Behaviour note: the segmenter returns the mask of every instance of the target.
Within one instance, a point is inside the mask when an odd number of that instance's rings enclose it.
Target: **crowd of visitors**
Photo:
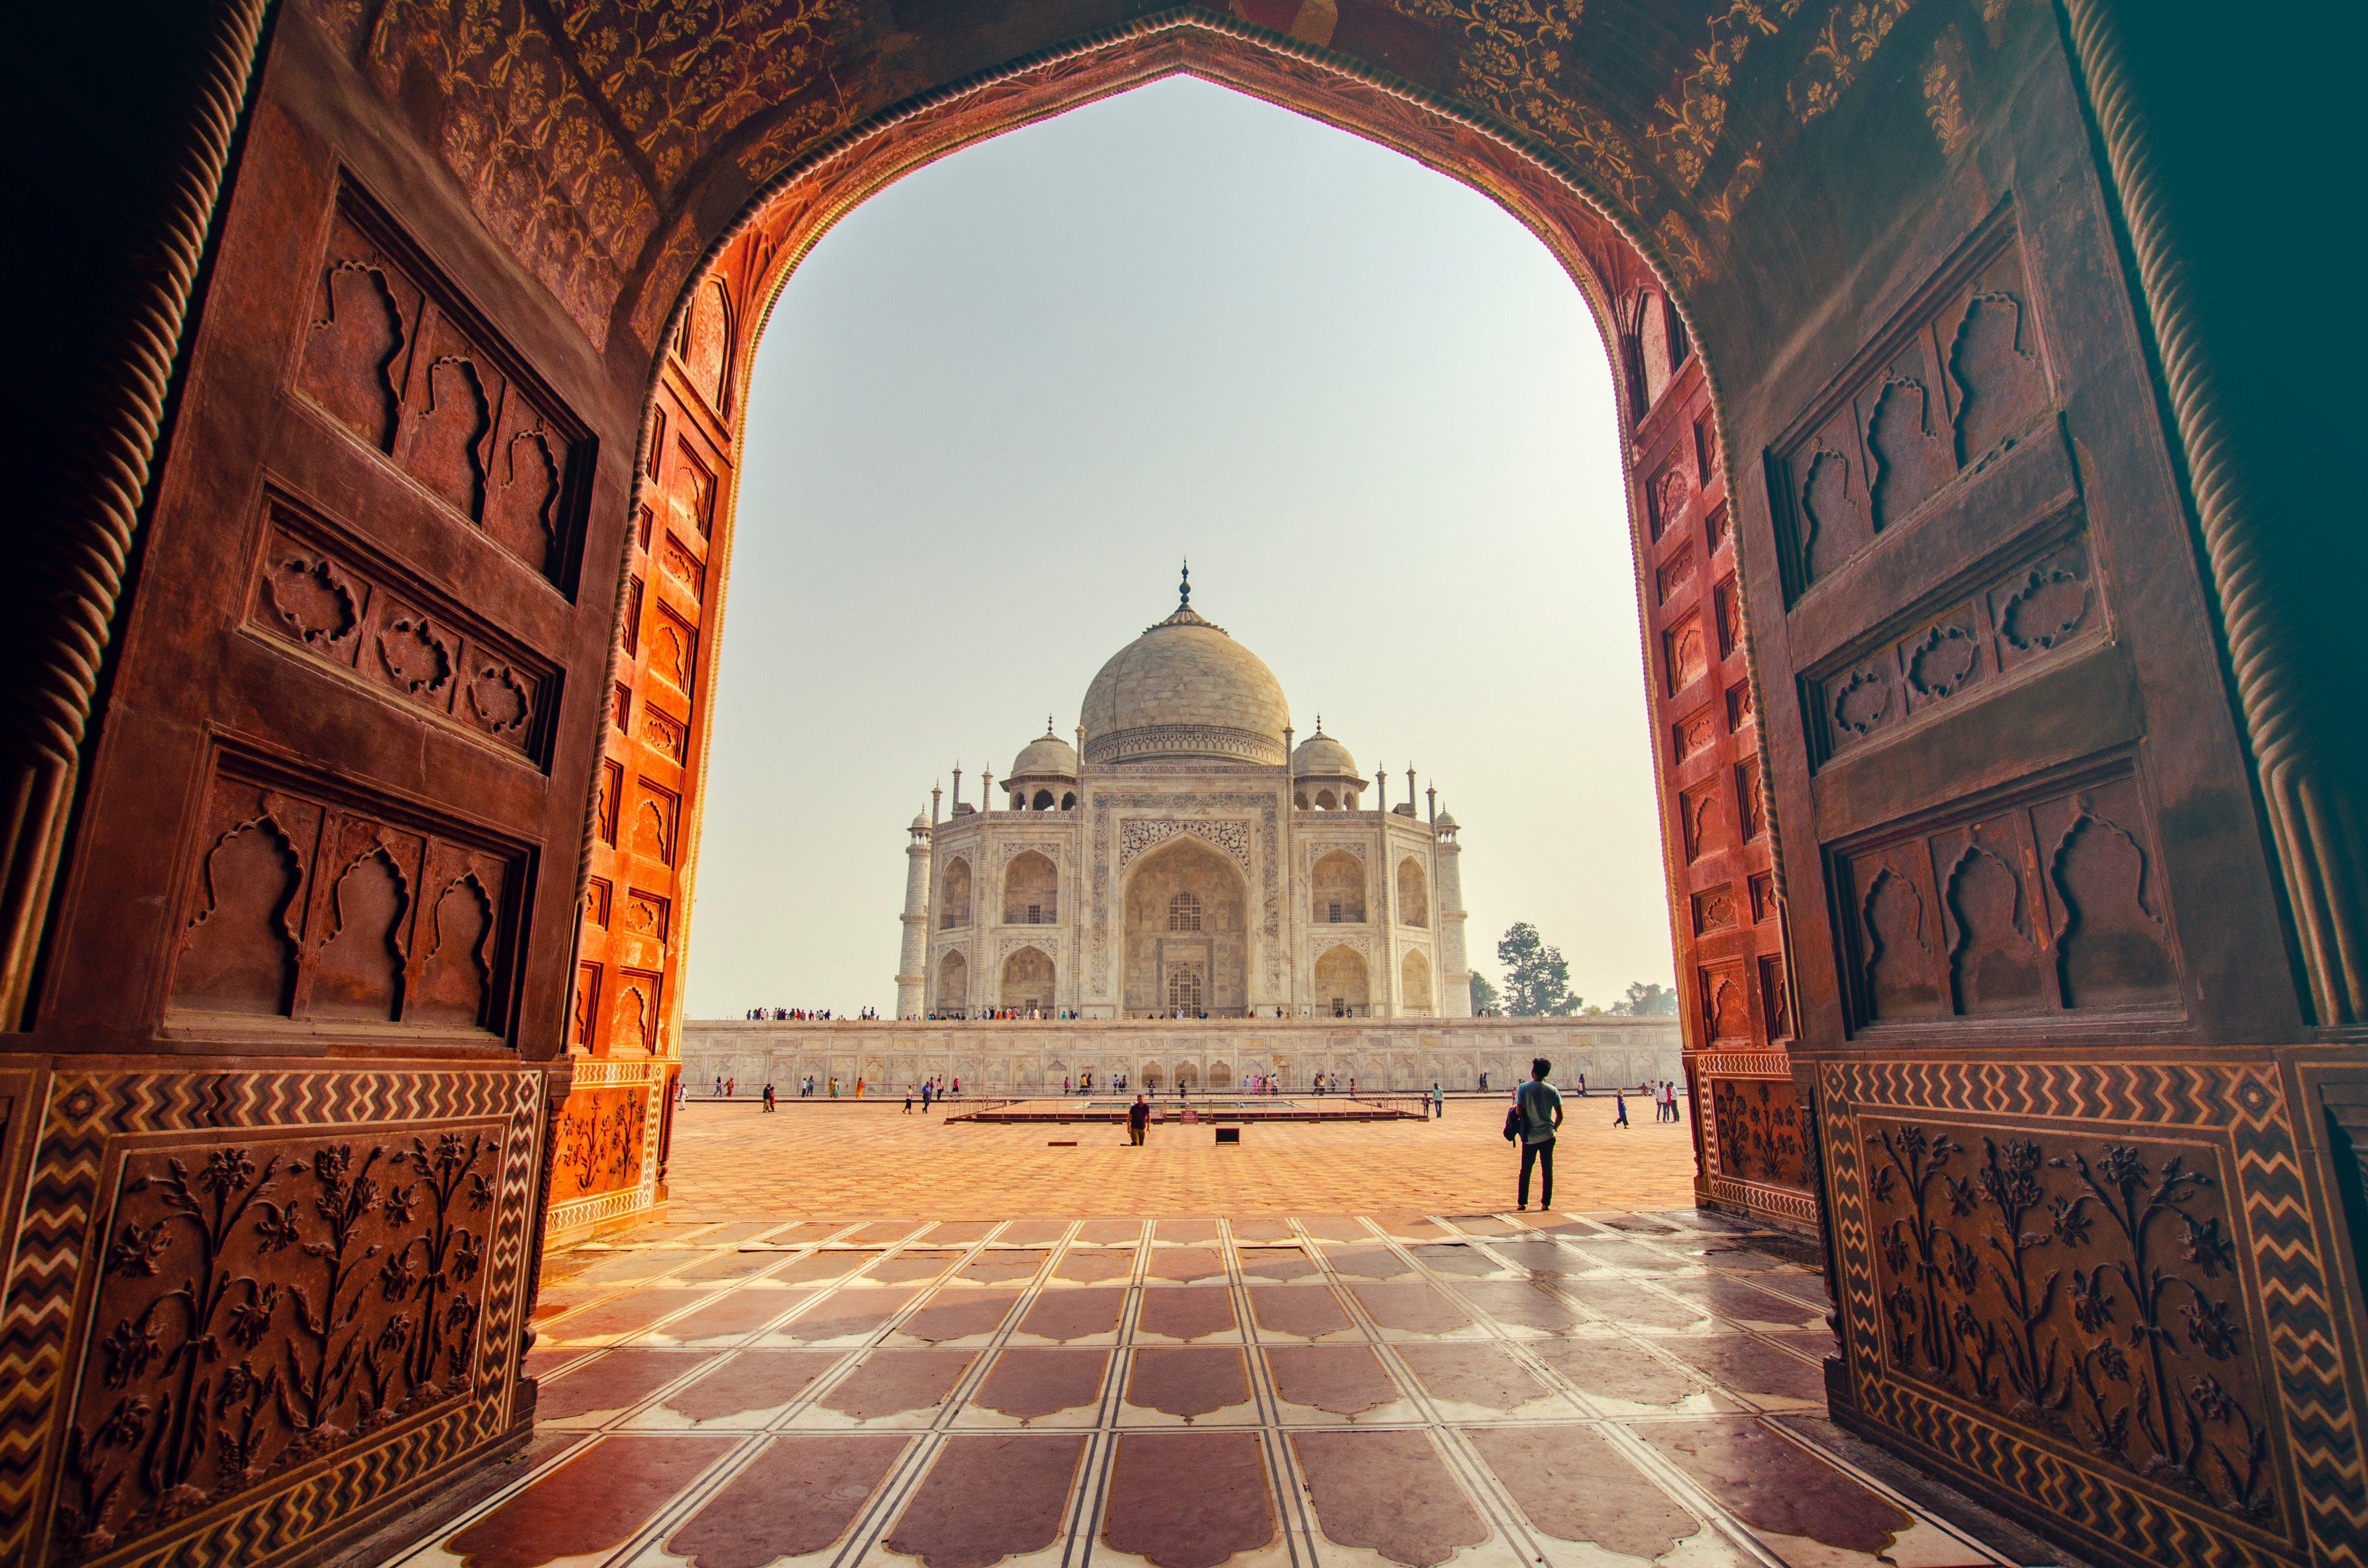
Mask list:
[[[748,1010],[746,1017],[750,1020],[771,1021],[879,1021],[880,1014],[875,1007],[861,1008],[852,1020],[842,1018],[833,1009],[807,1009],[775,1007],[771,1008],[757,1007]]]

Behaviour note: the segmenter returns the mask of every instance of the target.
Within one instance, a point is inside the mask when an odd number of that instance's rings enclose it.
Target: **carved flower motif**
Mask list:
[[[383,1210],[388,1222],[397,1226],[408,1225],[414,1218],[418,1199],[416,1183],[409,1183],[398,1187],[390,1185],[383,1200]]]
[[[2215,1359],[2227,1359],[2235,1354],[2239,1325],[2228,1320],[2226,1304],[2205,1299],[2185,1308],[2188,1338]]]
[[[2107,1144],[2099,1157],[2098,1169],[2100,1178],[2109,1185],[2131,1187],[2146,1185],[2148,1178],[2148,1171],[2138,1151],[2129,1146]]]
[[[247,1151],[241,1149],[222,1149],[210,1153],[206,1168],[199,1177],[201,1189],[218,1193],[244,1189],[256,1178],[256,1168]]]
[[[2084,1245],[2093,1221],[2085,1212],[2087,1199],[2058,1199],[2051,1200],[2051,1232],[2055,1238],[2068,1247]]]
[[[2097,1363],[2100,1371],[2110,1380],[2118,1382],[2127,1382],[2129,1369],[2125,1354],[2116,1343],[2107,1340],[2095,1346]]]
[[[2183,1239],[2186,1261],[2201,1269],[2206,1278],[2216,1278],[2223,1269],[2234,1271],[2234,1249],[2230,1239],[2220,1234],[2218,1219],[2207,1217],[2200,1221],[2189,1221]]]
[[[2100,1267],[2091,1271],[2074,1270],[2071,1295],[2076,1321],[2084,1331],[2097,1333],[2112,1321],[2112,1308],[2105,1269]]]
[[[454,1237],[453,1250],[447,1265],[448,1273],[454,1283],[465,1283],[474,1276],[484,1262],[483,1244],[473,1233],[464,1231],[457,1231]]]
[[[131,1319],[120,1320],[101,1348],[107,1362],[105,1378],[108,1387],[120,1389],[143,1373],[150,1363],[163,1354],[160,1332],[144,1316],[137,1324]]]
[[[256,1222],[255,1230],[260,1244],[260,1250],[268,1255],[303,1242],[302,1228],[292,1202],[285,1207],[267,1201],[262,1204],[263,1213]]]
[[[94,1432],[94,1438],[98,1445],[107,1447],[128,1446],[137,1443],[144,1437],[153,1407],[147,1399],[134,1396],[120,1400],[108,1416]]]
[[[398,1350],[408,1343],[412,1326],[407,1314],[395,1314],[389,1319],[375,1341],[376,1347],[382,1350]]]
[[[383,1299],[391,1302],[404,1300],[417,1282],[417,1274],[409,1260],[409,1252],[408,1247],[388,1258],[381,1267],[380,1278]]]
[[[469,1196],[471,1209],[483,1210],[490,1207],[495,1199],[495,1189],[489,1177],[484,1172],[476,1172],[472,1174],[472,1184]]]
[[[252,1351],[269,1331],[271,1314],[279,1300],[279,1287],[275,1283],[260,1286],[249,1278],[247,1301],[231,1304],[229,1332],[232,1338],[243,1347]]]
[[[2226,1423],[2236,1412],[2236,1403],[2233,1397],[2216,1379],[2207,1374],[2194,1378],[2191,1394],[2198,1410],[2205,1418],[2220,1423]]]
[[[154,1276],[158,1272],[158,1261],[172,1243],[165,1221],[161,1220],[144,1231],[136,1224],[126,1221],[121,1235],[109,1254],[108,1267],[118,1277]]]

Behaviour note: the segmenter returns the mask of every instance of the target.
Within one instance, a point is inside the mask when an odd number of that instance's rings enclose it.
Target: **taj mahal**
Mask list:
[[[1087,688],[1074,744],[1048,729],[1021,748],[1001,781],[985,772],[975,806],[963,801],[957,769],[950,814],[935,790],[930,815],[911,822],[897,1007],[900,1019],[962,1019],[1003,1012],[1042,1018],[1167,1019],[1464,1017],[1471,1012],[1456,824],[1429,790],[1419,809],[1412,768],[1395,805],[1385,772],[1365,778],[1347,745],[1322,730],[1296,742],[1282,686],[1258,655],[1191,608],[1188,569],[1176,609],[1108,660]]]

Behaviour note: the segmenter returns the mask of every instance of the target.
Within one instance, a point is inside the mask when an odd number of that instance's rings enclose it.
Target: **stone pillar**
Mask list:
[[[1451,814],[1438,819],[1434,915],[1436,922],[1438,963],[1435,983],[1439,985],[1438,1012],[1441,1017],[1471,1017],[1470,973],[1465,944],[1466,914],[1461,899],[1460,854],[1456,825]]]
[[[903,1019],[917,1017],[926,1007],[927,982],[927,951],[931,895],[929,830],[916,819],[909,831],[907,891],[904,912],[900,917],[903,927],[899,970],[895,978],[897,986],[896,1017]]]

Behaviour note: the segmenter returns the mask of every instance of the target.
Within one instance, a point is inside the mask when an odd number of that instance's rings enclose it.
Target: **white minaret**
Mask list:
[[[1437,848],[1438,927],[1442,992],[1438,999],[1440,1017],[1467,1017],[1471,1016],[1471,975],[1466,954],[1465,933],[1466,912],[1462,903],[1457,825],[1452,814],[1441,812],[1436,819]]]
[[[903,932],[899,972],[895,977],[898,990],[896,1017],[900,1019],[916,1018],[924,1009],[929,898],[930,824],[918,814],[909,827],[907,895],[902,917]]]

